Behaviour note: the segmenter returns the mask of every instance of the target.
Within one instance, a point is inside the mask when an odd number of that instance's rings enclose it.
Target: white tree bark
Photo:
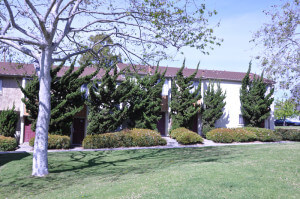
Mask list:
[[[36,133],[34,145],[33,160],[32,171],[32,175],[41,177],[48,174],[48,158],[47,154],[48,144],[48,133],[50,118],[51,105],[50,102],[51,95],[50,93],[51,87],[51,83],[50,68],[52,64],[51,54],[52,54],[51,49],[47,48],[43,51],[41,59],[39,61],[40,68],[39,79],[39,110],[36,128]]]

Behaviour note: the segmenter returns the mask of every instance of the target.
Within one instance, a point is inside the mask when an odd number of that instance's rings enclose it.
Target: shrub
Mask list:
[[[2,135],[6,137],[14,137],[16,130],[16,128],[18,120],[18,115],[15,111],[15,106],[13,106],[12,109],[10,109],[4,110],[0,112],[0,135]]]
[[[17,146],[17,142],[15,138],[2,136],[0,134],[0,151],[10,151],[15,150]]]
[[[250,132],[244,129],[240,128],[235,128],[231,129],[227,128],[216,128],[218,129],[214,129],[206,134],[207,139],[212,140],[215,142],[223,143],[242,142],[252,141],[256,140],[256,135],[252,132]]]
[[[269,129],[264,128],[250,127],[246,127],[243,129],[247,129],[245,130],[255,133],[257,137],[256,140],[264,142],[270,142],[277,141],[281,140],[281,136],[278,134],[277,134],[273,131]]]
[[[300,130],[298,129],[277,129],[276,128],[275,133],[279,134],[282,138],[284,140],[296,141],[300,141]]]
[[[189,130],[185,128],[182,127],[180,128],[175,129],[170,132],[170,136],[175,139],[181,144],[187,145],[188,144],[189,144],[203,143],[203,138],[199,135],[196,133]]]
[[[70,137],[66,136],[54,135],[48,135],[48,149],[66,149],[70,148],[71,143],[70,141]],[[29,144],[30,146],[34,146],[35,137],[34,137],[30,139]]]
[[[84,139],[82,144],[85,149],[108,148],[126,147],[143,146],[148,146],[167,145],[166,140],[163,139],[157,131],[146,129],[133,129],[131,130],[125,130],[118,132],[101,134],[87,135]]]

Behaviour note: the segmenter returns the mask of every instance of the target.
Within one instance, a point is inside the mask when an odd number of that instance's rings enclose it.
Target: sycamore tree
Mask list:
[[[135,57],[145,62],[152,58],[160,59],[167,57],[166,48],[173,47],[179,51],[185,46],[194,47],[205,53],[221,41],[215,37],[213,31],[214,26],[209,23],[209,18],[216,14],[216,11],[208,11],[202,1],[182,0],[121,0],[97,0],[93,1],[77,0],[43,0],[39,1],[25,0],[1,0],[0,5],[1,28],[0,33],[0,44],[9,46],[37,62],[36,66],[39,82],[39,105],[33,156],[32,175],[37,176],[44,176],[48,174],[48,160],[47,151],[51,104],[51,80],[50,69],[53,63],[67,60],[72,57],[88,52],[98,55],[106,46],[117,49],[131,60]],[[93,46],[86,47],[84,40],[92,34],[103,34],[109,36],[114,42],[113,44],[107,43],[95,52]],[[102,42],[98,41],[94,45]]]
[[[300,0],[286,0],[280,5],[275,5],[269,10],[264,12],[269,19],[269,22],[264,24],[259,31],[254,34],[254,42],[258,45],[263,47],[261,54],[256,58],[259,58],[262,66],[266,74],[278,82],[281,88],[287,89],[291,89],[299,82],[300,72],[300,55],[299,51],[300,47],[300,28],[299,24],[300,18]]]

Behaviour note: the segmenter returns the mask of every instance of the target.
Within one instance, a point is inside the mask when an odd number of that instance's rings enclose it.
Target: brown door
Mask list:
[[[73,123],[73,130],[74,128],[73,135],[73,144],[81,144],[84,138],[85,123],[85,119],[83,118],[74,118]]]
[[[157,128],[161,135],[165,135],[165,115],[166,115],[163,111],[161,114],[161,118],[158,122],[157,124]]]
[[[25,121],[23,122],[25,122],[24,131],[24,142],[29,142],[31,138],[35,136],[35,132],[31,130],[31,122],[27,119],[29,118],[25,117]]]
[[[192,131],[197,133],[198,131],[198,114],[196,114],[192,120],[192,129],[189,129]]]

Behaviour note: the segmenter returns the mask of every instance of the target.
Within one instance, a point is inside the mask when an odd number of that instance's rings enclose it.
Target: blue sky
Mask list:
[[[206,0],[207,9],[215,9],[218,13],[212,21],[214,24],[220,20],[220,27],[214,29],[217,37],[225,39],[220,47],[215,47],[214,51],[210,51],[210,55],[204,55],[195,49],[191,48],[184,48],[184,55],[178,55],[175,57],[175,61],[164,61],[159,64],[166,66],[181,67],[183,58],[186,58],[186,66],[189,68],[195,68],[200,60],[200,69],[221,70],[241,72],[246,72],[248,68],[250,59],[252,62],[252,72],[259,74],[261,74],[262,69],[255,58],[259,53],[260,49],[259,47],[255,47],[254,43],[250,41],[253,35],[263,24],[268,22],[269,18],[263,13],[263,10],[270,10],[272,5],[278,5],[283,3],[279,0]],[[283,91],[279,90],[275,90],[275,98],[277,99],[283,97]]]
[[[186,66],[190,68],[195,68],[198,62],[200,61],[200,68],[204,69],[236,71],[241,72],[247,72],[249,61],[253,58],[252,72],[259,73],[262,71],[258,63],[255,63],[254,57],[258,54],[259,48],[254,48],[254,44],[249,42],[252,38],[253,33],[257,31],[268,19],[263,12],[263,10],[269,10],[272,5],[281,3],[279,0],[207,0],[206,3],[209,9],[216,9],[218,13],[212,21],[214,24],[220,20],[220,27],[215,29],[216,36],[225,40],[220,47],[216,47],[214,51],[210,51],[210,55],[204,55],[195,49],[191,48],[185,48],[184,50],[185,56],[179,55],[175,56],[175,61],[166,61],[159,63],[162,65],[178,67],[182,66],[182,60],[186,57]]]

